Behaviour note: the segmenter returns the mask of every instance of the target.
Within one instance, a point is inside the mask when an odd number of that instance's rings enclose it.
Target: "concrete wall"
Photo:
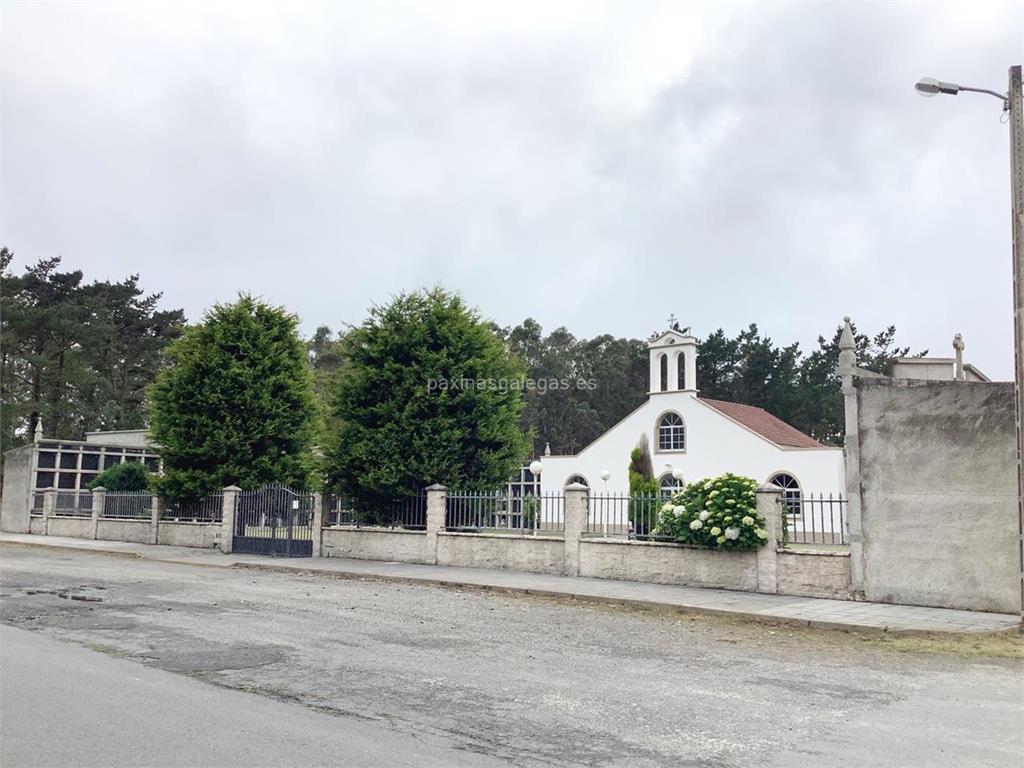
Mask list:
[[[159,521],[157,544],[188,547],[205,548],[211,548],[216,547],[220,540],[222,529],[222,523],[204,523]]]
[[[565,543],[562,538],[492,534],[471,534],[440,532],[437,537],[437,565],[515,570],[547,574],[563,574],[565,567]]]
[[[152,525],[150,520],[116,520],[100,519],[97,524],[97,531],[96,538],[100,540],[119,541],[134,543],[152,543]],[[64,535],[55,533],[53,529],[53,522],[51,518],[50,535]]]
[[[0,496],[0,530],[21,533],[27,533],[30,527],[29,516],[29,506],[31,502],[31,487],[33,446],[30,444],[7,451],[3,456],[3,487]]]
[[[868,600],[1013,613],[1019,609],[1019,565],[1015,541],[1017,530],[1014,392],[1012,383],[933,382],[881,379],[856,379],[855,386],[860,473],[859,482],[864,592]]]
[[[757,555],[756,551],[734,552],[722,552],[693,547],[651,542],[633,542],[602,539],[582,539],[580,543],[580,576],[679,585],[753,591],[758,588]]]
[[[146,448],[150,446],[147,439],[147,429],[137,430],[118,430],[87,432],[85,436],[85,442],[93,444],[116,446]]]
[[[323,529],[322,554],[326,557],[332,557],[419,563],[429,563],[434,562],[427,551],[426,533],[418,531],[408,531],[377,529],[337,527]]]
[[[50,517],[46,529],[48,535],[90,539],[93,539],[93,522],[91,517]]]
[[[778,593],[782,594],[841,599],[851,599],[850,579],[851,575],[849,552],[818,552],[812,551],[800,552],[788,550],[778,552],[777,569]]]

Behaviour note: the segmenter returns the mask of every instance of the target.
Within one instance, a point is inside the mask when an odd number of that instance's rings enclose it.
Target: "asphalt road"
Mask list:
[[[460,751],[428,744],[422,739],[348,717],[337,717],[271,699],[229,690],[22,630],[0,626],[0,702],[3,706],[3,723],[0,732],[0,763],[7,768],[26,766],[81,766],[113,768],[144,766],[185,766],[238,767],[306,765],[378,765],[383,766],[478,765],[485,761]]]
[[[414,757],[416,764],[780,766],[1019,766],[1024,749],[1024,666],[1016,661],[894,652],[858,637],[831,632],[775,628],[712,617],[663,615],[455,589],[151,562],[93,554],[4,547],[0,552],[0,621],[31,631],[26,642],[46,649],[35,662],[8,662],[7,630],[3,635],[4,676],[14,668],[14,695],[3,682],[2,765],[85,765],[73,751],[83,742],[125,757],[115,765],[170,764],[138,759],[151,743],[179,765],[397,765]],[[47,762],[17,762],[46,739],[53,741]],[[264,763],[219,758],[247,747]],[[216,713],[264,724],[247,729],[216,719]],[[121,690],[105,674],[144,682]],[[47,640],[58,639],[104,652],[88,652]],[[80,703],[67,694],[68,686],[82,690]],[[280,739],[280,753],[259,746]],[[35,678],[53,681],[33,689]],[[96,664],[84,667],[83,653]]]

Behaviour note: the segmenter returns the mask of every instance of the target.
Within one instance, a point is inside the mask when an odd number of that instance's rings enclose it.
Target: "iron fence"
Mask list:
[[[393,499],[373,501],[355,498],[344,493],[325,497],[325,519],[328,526],[338,526],[400,528],[412,530],[426,530],[427,497],[424,490],[412,495]]]
[[[783,541],[794,544],[816,544],[845,545],[849,543],[846,525],[847,500],[840,494],[835,496],[820,494],[816,497],[811,493],[798,499],[789,499],[779,502],[784,507],[782,518],[786,526]]]
[[[102,518],[123,519],[147,519],[151,517],[154,499],[152,495],[145,491],[133,491],[111,492],[105,492],[102,513]]]
[[[490,531],[509,531],[523,534],[554,533],[564,533],[563,495],[559,493],[518,495],[504,490],[494,491],[463,491],[449,492],[446,498],[445,529],[451,531],[473,532]]]
[[[91,517],[93,506],[93,496],[91,491],[57,491],[54,509],[54,514],[60,516],[68,516]]]
[[[182,500],[167,504],[161,514],[161,520],[184,522],[222,522],[223,506],[223,493],[215,493],[192,500]]]
[[[665,499],[658,494],[624,494],[606,493],[588,495],[587,502],[588,511],[586,532],[591,535],[613,538],[618,537],[641,540],[672,541],[672,537],[659,535],[658,522]]]

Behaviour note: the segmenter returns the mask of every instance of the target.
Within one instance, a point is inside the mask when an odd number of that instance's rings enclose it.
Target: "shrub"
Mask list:
[[[634,533],[641,536],[649,534],[647,527],[652,521],[643,514],[650,502],[646,500],[659,495],[659,485],[657,480],[654,476],[653,463],[646,435],[643,435],[635,448],[631,452],[628,473],[630,500],[628,506],[628,520],[632,525]]]
[[[126,491],[146,491],[149,487],[150,474],[146,465],[138,461],[130,461],[112,466],[101,473],[88,485],[90,489],[101,487],[109,491],[121,492]]]
[[[655,531],[657,535],[670,537],[679,542],[723,550],[754,550],[768,542],[764,519],[756,510],[756,480],[727,473],[718,477],[694,482],[675,494],[662,508]]]

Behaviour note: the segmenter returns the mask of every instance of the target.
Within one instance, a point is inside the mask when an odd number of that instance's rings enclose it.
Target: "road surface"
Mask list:
[[[146,682],[136,693],[151,697],[166,688],[174,712],[142,721],[169,723],[161,754],[182,764],[228,765],[212,750],[251,747],[268,765],[394,765],[413,754],[421,765],[479,764],[619,766],[1017,766],[1024,749],[1024,669],[1020,661],[895,652],[856,635],[758,625],[712,617],[689,617],[456,589],[145,561],[97,554],[5,547],[0,550],[0,619],[50,650],[38,662],[53,670],[82,668],[75,645],[94,649],[88,654]],[[13,757],[35,754],[29,742],[52,739],[51,761],[24,765],[84,765],[65,759],[86,730],[131,765],[147,734],[128,713],[146,705],[119,707],[124,693],[98,677],[88,706],[73,703],[59,684],[87,686],[88,674],[39,671],[28,665],[11,695],[3,685],[3,766],[21,765]],[[235,711],[296,729],[283,754],[258,747],[279,734],[268,727],[232,731],[238,740],[220,745],[224,730],[209,714],[229,692]],[[54,679],[35,694],[22,689],[37,674]],[[24,709],[49,726],[44,733],[24,725]],[[198,711],[184,703],[194,689],[204,702]],[[176,727],[193,743],[182,748],[172,741]],[[88,717],[108,709],[102,732]],[[325,734],[322,717],[336,723],[335,741]],[[219,759],[200,761],[207,748]]]

